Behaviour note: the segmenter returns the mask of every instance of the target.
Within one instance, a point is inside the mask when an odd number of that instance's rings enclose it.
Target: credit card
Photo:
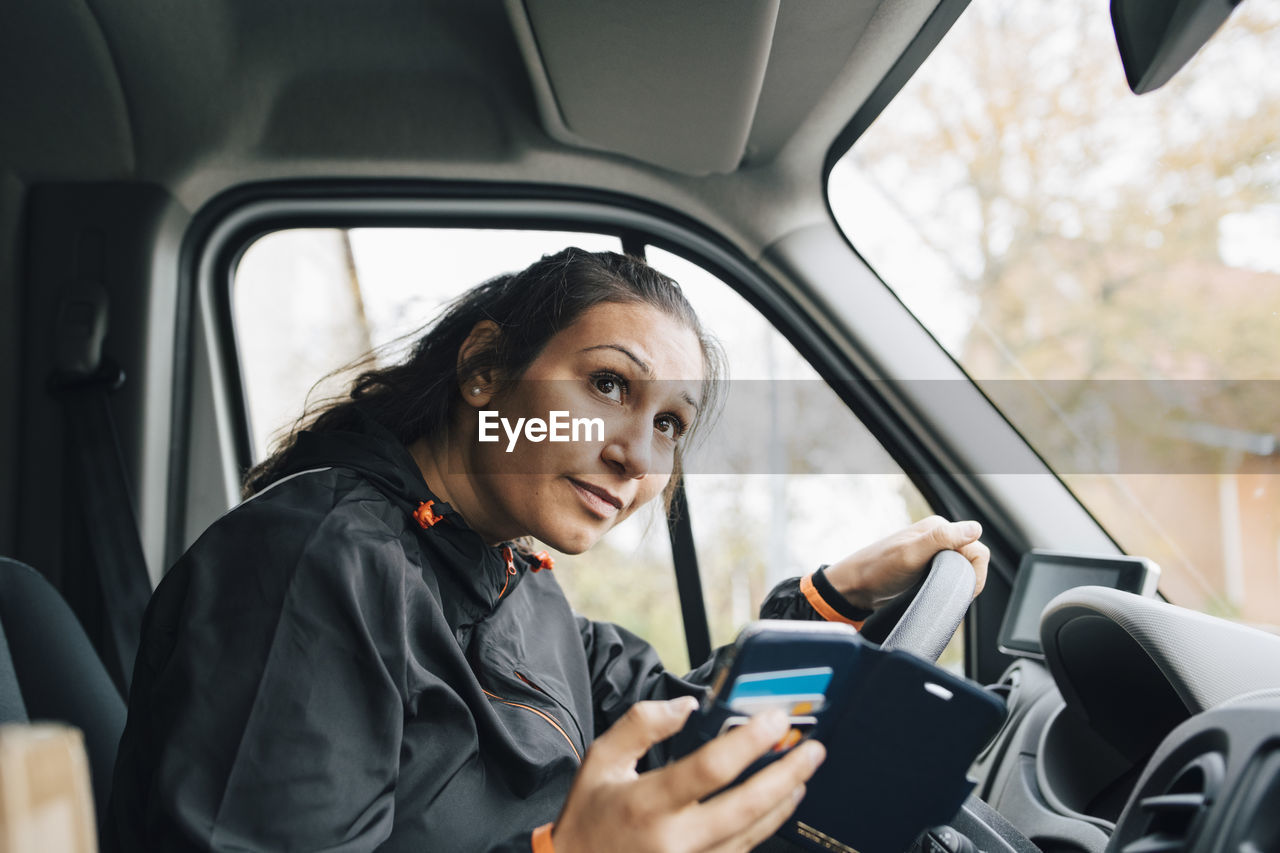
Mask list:
[[[816,713],[825,706],[825,696],[819,692],[812,694],[790,694],[775,696],[763,696],[739,698],[729,703],[731,709],[743,714],[758,714],[775,708],[781,710],[789,716],[798,716]]]
[[[738,701],[755,706],[760,700],[787,701],[814,701],[813,697],[825,697],[825,692],[833,677],[832,667],[813,667],[808,668],[751,673],[740,675],[733,684],[727,702],[731,708],[738,709]],[[775,703],[763,707],[779,707]],[[752,712],[763,708],[753,707]]]
[[[785,750],[799,743],[816,725],[817,721],[815,717],[809,716],[791,717],[789,730],[782,737],[771,749],[775,752]],[[725,720],[720,731],[721,734],[745,724],[752,718],[748,716],[731,716]]]

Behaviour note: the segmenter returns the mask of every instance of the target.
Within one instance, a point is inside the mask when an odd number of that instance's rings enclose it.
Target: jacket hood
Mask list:
[[[423,501],[434,501],[437,513],[447,506],[431,492],[411,454],[391,432],[361,413],[359,429],[323,432],[304,431],[298,434],[294,445],[282,460],[281,473],[285,476],[321,467],[337,467],[355,471],[371,482],[388,497],[407,507],[410,513]]]
[[[418,531],[425,549],[434,555],[433,564],[451,574],[475,606],[468,609],[469,622],[487,617],[538,561],[510,542],[490,547],[454,508],[431,492],[409,450],[391,432],[358,409],[358,422],[355,429],[320,432],[304,431],[297,435],[295,443],[281,462],[282,477],[319,468],[339,468],[353,471],[369,482],[409,519],[409,526]]]

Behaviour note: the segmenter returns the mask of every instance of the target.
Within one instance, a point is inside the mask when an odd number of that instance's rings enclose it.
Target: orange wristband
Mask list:
[[[814,584],[812,575],[805,575],[800,582],[800,590],[813,609],[827,621],[840,622],[851,625],[855,628],[860,629],[864,620],[857,620],[851,619],[841,614],[824,599]]]

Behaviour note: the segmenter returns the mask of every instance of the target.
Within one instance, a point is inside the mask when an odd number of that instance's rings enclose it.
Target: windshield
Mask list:
[[[1127,90],[1105,3],[986,0],[970,7],[929,60],[830,174],[829,197],[838,222],[858,251],[975,380],[1127,552],[1152,558],[1163,567],[1161,590],[1175,603],[1270,627],[1280,625],[1280,293],[1280,79],[1273,67],[1280,50],[1280,3],[1246,2],[1172,83],[1140,99]]]

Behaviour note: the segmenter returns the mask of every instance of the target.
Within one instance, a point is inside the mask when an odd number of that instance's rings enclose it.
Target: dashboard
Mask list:
[[[1280,637],[1150,598],[1103,587],[1079,587],[1051,600],[1039,622],[1044,661],[1016,660],[992,689],[1004,696],[1009,712],[1004,726],[974,764],[978,787],[952,826],[971,846],[958,849],[1008,853],[1039,850],[1043,853],[1208,853],[1269,853],[1280,850]]]

